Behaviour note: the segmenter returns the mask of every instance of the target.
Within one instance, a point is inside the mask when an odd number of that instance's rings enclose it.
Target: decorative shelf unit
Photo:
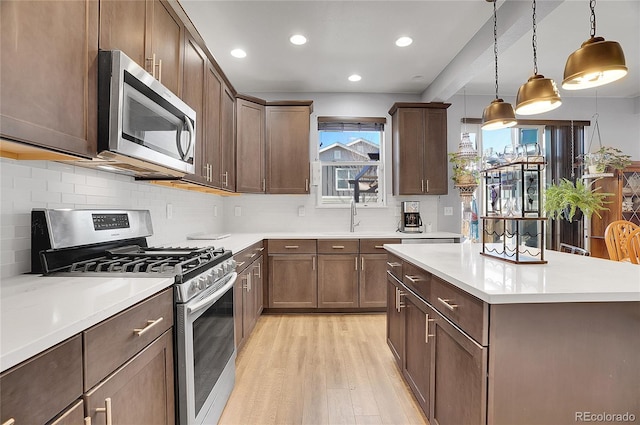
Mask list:
[[[545,264],[544,251],[545,218],[541,213],[541,173],[546,165],[540,156],[535,156],[486,169],[482,171],[485,188],[485,215],[481,217],[482,223],[482,255],[517,264]]]

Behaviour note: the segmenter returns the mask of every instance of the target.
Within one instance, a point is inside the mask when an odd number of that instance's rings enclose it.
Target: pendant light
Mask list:
[[[595,0],[590,0],[591,18],[591,26],[590,39],[582,43],[581,47],[568,57],[565,67],[562,88],[568,90],[578,90],[601,86],[612,82],[624,77],[628,72],[623,51],[619,43],[612,41],[605,41],[603,37],[596,37]]]
[[[484,130],[493,130],[511,127],[516,125],[515,113],[511,104],[503,101],[498,95],[498,61],[497,38],[497,15],[496,0],[485,0],[493,3],[494,21],[494,48],[495,70],[495,82],[496,98],[483,110],[482,124],[481,128]]]
[[[542,75],[538,74],[537,61],[536,15],[536,0],[533,0],[532,9],[533,9],[532,26],[532,39],[534,70],[534,75],[529,78],[527,82],[520,87],[517,94],[515,113],[522,115],[532,115],[547,112],[555,109],[562,105],[561,99],[556,84],[552,79],[546,78]]]

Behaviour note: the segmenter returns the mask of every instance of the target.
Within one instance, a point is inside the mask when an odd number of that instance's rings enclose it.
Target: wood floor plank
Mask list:
[[[374,424],[423,425],[427,423],[402,378],[386,343],[386,320],[384,314],[341,315],[306,314],[292,315],[264,315],[259,318],[255,328],[237,358],[236,384],[219,422],[220,425],[341,424]]]

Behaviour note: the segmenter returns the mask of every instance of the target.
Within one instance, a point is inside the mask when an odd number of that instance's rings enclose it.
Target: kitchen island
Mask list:
[[[550,251],[545,252],[549,264],[517,265],[480,255],[481,244],[454,244],[448,245],[384,245],[388,252],[388,343],[404,376],[429,420],[440,425],[469,423],[492,424],[566,424],[591,421],[608,422],[640,421],[640,266]]]

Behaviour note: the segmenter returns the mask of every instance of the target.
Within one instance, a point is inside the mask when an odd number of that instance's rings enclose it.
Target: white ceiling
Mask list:
[[[453,0],[375,1],[357,0],[339,1],[307,0],[303,1],[181,0],[182,5],[234,87],[241,93],[294,92],[423,93],[423,99],[444,101],[464,88],[467,94],[494,94],[493,21],[493,5],[485,0]],[[588,0],[537,0],[537,47],[538,73],[554,79],[560,87],[567,56],[590,36],[590,13]],[[514,97],[518,89],[533,73],[531,1],[526,0],[506,0],[498,2],[499,95]],[[596,3],[597,35],[621,43],[630,72],[623,80],[598,88],[598,97],[640,97],[640,0],[601,0]],[[308,44],[301,46],[292,45],[287,39],[297,32],[308,37]],[[409,47],[399,48],[393,43],[401,35],[411,36],[415,42]],[[562,96],[593,96],[596,89],[571,92],[561,91]],[[232,57],[229,52],[238,47],[248,52],[243,60]],[[348,82],[347,77],[354,73],[362,74],[362,80],[356,83]]]

